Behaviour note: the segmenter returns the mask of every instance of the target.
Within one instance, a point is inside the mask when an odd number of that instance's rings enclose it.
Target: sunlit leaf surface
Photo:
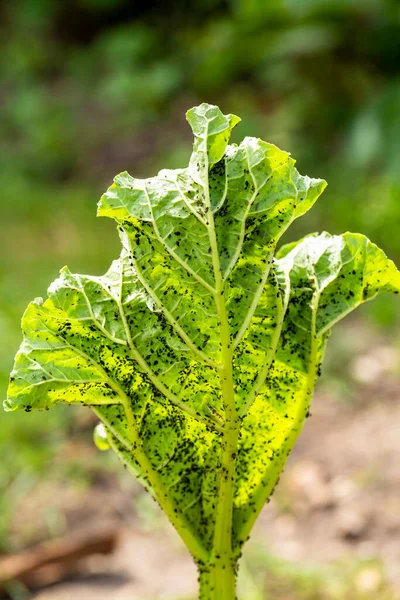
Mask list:
[[[400,290],[400,273],[379,249],[361,234],[313,235],[283,248],[274,259],[276,243],[294,220],[310,209],[325,187],[325,181],[300,176],[289,154],[259,139],[245,138],[240,145],[228,145],[231,130],[240,120],[234,115],[223,115],[217,107],[204,104],[189,111],[187,117],[195,137],[193,153],[187,169],[165,170],[150,179],[135,179],[126,172],[118,175],[99,203],[98,215],[116,219],[122,243],[122,253],[103,277],[71,274],[65,267],[49,288],[47,300],[36,299],[29,305],[22,322],[24,340],[18,352],[5,405],[7,410],[47,409],[59,402],[91,405],[104,426],[95,436],[102,449],[110,445],[162,506],[197,559],[203,558],[212,547],[220,482],[225,476],[221,460],[225,427],[232,425],[232,413],[239,431],[237,450],[228,458],[234,466],[233,534],[235,547],[240,548],[263,504],[269,497],[306,416],[331,326],[360,304],[382,292]]]

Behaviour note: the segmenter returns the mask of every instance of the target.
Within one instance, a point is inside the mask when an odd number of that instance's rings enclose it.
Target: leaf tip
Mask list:
[[[29,312],[28,311],[31,306],[39,307],[43,306],[44,302],[44,301],[43,297],[36,297],[29,303],[27,308],[25,312]]]
[[[200,130],[204,128],[204,123],[210,124],[214,120],[220,127],[223,122],[226,128],[232,129],[241,121],[240,117],[234,114],[224,114],[218,106],[206,103],[203,103],[199,105],[191,108],[186,112],[186,118],[196,136],[196,130]]]

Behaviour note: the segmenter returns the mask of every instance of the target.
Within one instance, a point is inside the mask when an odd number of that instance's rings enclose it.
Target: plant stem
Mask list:
[[[208,176],[209,172],[208,154],[206,149],[205,153],[204,190],[205,201],[208,209],[208,231],[215,282],[215,292],[214,299],[220,326],[221,360],[219,372],[221,384],[221,392],[224,410],[224,421],[221,437],[221,449],[218,480],[217,487],[215,531],[210,561],[204,566],[205,572],[200,569],[200,599],[205,600],[236,600],[236,561],[233,556],[232,522],[233,510],[234,489],[240,420],[235,402],[235,394],[233,376],[233,351],[224,290],[224,281],[222,275],[218,245],[213,212],[211,206]],[[207,140],[208,130],[204,139]]]
[[[212,573],[208,566],[202,566],[198,568],[199,593],[199,600],[210,600],[212,591],[211,589],[212,587],[211,579]]]
[[[219,479],[219,491],[217,499],[215,534],[212,556],[212,581],[216,600],[232,600],[236,599],[235,588],[235,561],[233,557],[232,528],[232,522],[234,487],[235,469],[236,463],[235,458],[237,450],[238,436],[237,425],[234,421],[226,424],[226,429],[223,436]],[[215,597],[210,594],[210,599]]]
[[[235,395],[233,377],[233,354],[224,294],[224,286],[221,276],[219,261],[215,260],[214,267],[217,294],[215,299],[217,312],[220,322],[221,350],[221,365],[220,372],[221,388],[225,419],[221,439],[221,451],[219,469],[215,530],[208,580],[209,584],[209,596],[204,596],[205,600],[236,600],[236,562],[233,555],[232,524],[234,489],[240,421],[235,402]],[[211,229],[210,242],[214,257],[219,257],[212,215],[210,216]]]
[[[234,568],[232,563],[230,563],[229,568],[225,568],[220,564],[212,563],[199,567],[199,583],[200,589],[199,600],[235,600],[236,596],[236,569]]]

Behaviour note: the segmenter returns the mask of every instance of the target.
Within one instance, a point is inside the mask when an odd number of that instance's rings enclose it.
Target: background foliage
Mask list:
[[[240,114],[243,120],[235,136],[256,135],[292,152],[302,173],[327,179],[330,186],[313,212],[290,231],[293,238],[313,230],[362,231],[400,264],[400,6],[396,0],[179,0],[138,3],[125,0],[16,0],[0,4],[2,51],[0,55],[0,143],[1,161],[0,174],[2,227],[0,261],[0,383],[3,394],[14,353],[20,341],[19,317],[31,298],[45,294],[46,287],[65,263],[75,272],[103,273],[118,252],[118,241],[112,224],[95,218],[95,203],[116,173],[126,169],[136,176],[153,174],[156,168],[186,165],[192,137],[182,115],[187,108],[203,101],[219,104],[224,111]],[[0,511],[10,512],[14,497],[29,489],[46,469],[47,476],[57,478],[71,464],[48,468],[53,457],[75,426],[70,411],[62,408],[51,415],[0,415]],[[363,314],[383,328],[399,322],[394,302],[384,299]],[[9,547],[7,519],[0,519],[0,546]],[[79,478],[82,472],[75,466],[72,472]]]

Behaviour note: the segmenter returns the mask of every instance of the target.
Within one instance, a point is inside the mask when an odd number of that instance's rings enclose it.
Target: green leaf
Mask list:
[[[241,430],[242,436],[238,461],[238,470],[247,475],[237,480],[236,498],[234,517],[238,545],[245,541],[260,510],[271,494],[308,413],[316,379],[320,373],[326,343],[332,326],[362,303],[384,292],[400,293],[400,272],[378,247],[362,235],[350,233],[335,237],[324,233],[309,236],[300,241],[283,247],[278,253],[273,269],[282,286],[286,288],[286,300],[281,303],[276,321],[276,334],[279,338],[276,352],[267,372],[255,385],[248,399],[249,410],[245,414]]]
[[[340,236],[332,236],[327,233],[319,235],[313,234],[296,243],[283,247],[278,254],[281,266],[290,273],[292,287],[300,287],[312,280],[315,288],[315,303],[317,307],[316,326],[317,335],[321,335],[347,314],[353,310],[363,302],[372,299],[382,292],[399,292],[400,282],[400,274],[393,262],[388,259],[383,251],[361,234],[347,233]]]
[[[48,299],[31,302],[22,320],[24,339],[15,361],[5,406],[7,410],[47,409],[59,402],[80,403],[92,407],[104,427],[96,437],[102,447],[109,444],[161,505],[198,562],[207,561],[210,555],[226,567],[232,546],[238,552],[262,506],[269,497],[306,416],[330,327],[362,302],[384,291],[400,291],[400,275],[391,261],[363,236],[355,234],[312,236],[283,248],[274,260],[276,244],[292,222],[310,209],[325,187],[325,181],[300,176],[290,155],[259,139],[246,138],[238,145],[228,145],[229,135],[239,118],[222,114],[217,107],[204,104],[189,111],[187,116],[196,140],[187,169],[164,170],[150,179],[135,179],[126,172],[118,175],[99,203],[98,214],[116,219],[122,243],[122,253],[103,277],[71,274],[65,267],[48,290]]]

